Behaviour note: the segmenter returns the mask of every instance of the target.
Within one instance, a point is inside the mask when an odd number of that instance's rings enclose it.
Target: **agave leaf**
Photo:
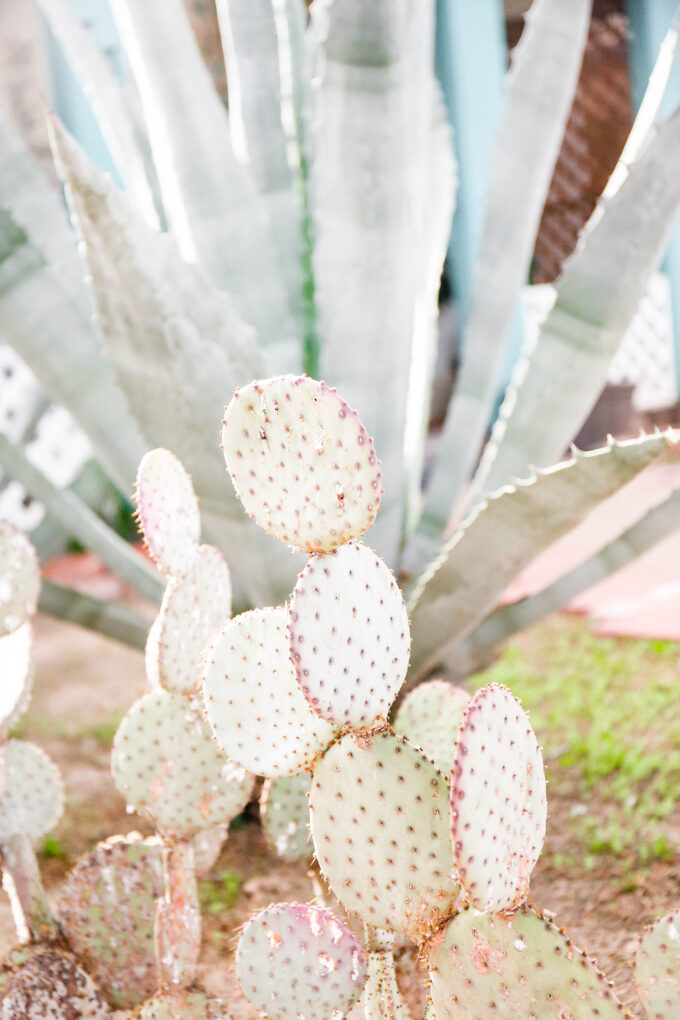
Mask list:
[[[255,185],[266,206],[278,257],[279,270],[286,282],[289,299],[301,334],[303,330],[303,187],[298,134],[305,111],[294,105],[295,76],[301,76],[300,54],[292,52],[292,43],[303,39],[305,14],[302,0],[288,0],[275,6],[273,0],[217,0],[217,10],[226,65],[229,99],[229,118],[233,150],[239,160],[252,174]]]
[[[133,195],[147,222],[152,226],[159,226],[160,198],[156,194],[157,184],[148,140],[137,93],[128,85],[124,85],[118,80],[110,63],[95,44],[91,34],[74,15],[71,5],[65,0],[37,0],[38,5],[74,74],[78,80],[96,118],[112,159],[122,179]]]
[[[181,0],[113,0],[112,9],[141,97],[169,225],[177,239],[182,256],[189,262],[198,261],[215,283],[233,295],[244,318],[257,329],[262,346],[270,349],[268,371],[296,371],[300,363],[300,347],[278,267],[267,215],[244,168],[237,162],[231,146],[228,118],[204,64]]]
[[[287,590],[294,576],[295,560],[245,519],[226,471],[219,445],[219,425],[225,404],[236,388],[262,375],[261,359],[253,343],[253,329],[242,322],[228,295],[216,289],[197,268],[181,262],[171,237],[152,232],[106,176],[96,171],[63,128],[54,123],[53,146],[83,246],[106,356],[113,366],[149,446],[164,446],[175,452],[191,475],[211,538],[224,549],[236,574],[240,596],[250,598]]]
[[[381,458],[386,497],[370,540],[385,558],[394,561],[402,524],[404,492],[402,451],[413,332],[417,250],[413,221],[416,214],[412,196],[413,148],[409,118],[405,115],[414,62],[408,58],[409,0],[365,4],[362,0],[315,0],[312,23],[318,42],[319,77],[315,82],[313,193],[316,240],[314,258],[317,303],[322,341],[321,374],[360,411]],[[430,119],[429,107],[420,113]]]
[[[493,608],[504,589],[536,555],[578,524],[593,507],[614,493],[665,451],[675,437],[671,431],[622,442],[611,441],[609,447],[586,453],[575,451],[572,459],[502,489],[477,508],[446,544],[420,580],[409,602],[412,636],[411,675],[414,680],[448,656],[474,626]]]
[[[150,624],[127,607],[101,600],[47,580],[43,578],[39,602],[39,610],[47,615],[82,626],[118,640],[135,648],[144,649]]]
[[[506,343],[522,286],[527,281],[537,229],[577,82],[589,21],[591,0],[541,0],[532,5],[507,78],[505,107],[497,138],[486,195],[485,211],[456,388],[450,403],[427,490],[422,520],[405,556],[406,569],[418,571],[435,552],[457,498],[472,473],[490,419],[498,385]]]
[[[133,547],[119,536],[78,496],[67,489],[59,489],[32,463],[20,447],[16,446],[0,434],[0,464],[9,475],[22,484],[31,495],[43,503],[49,515],[57,521],[67,535],[78,540],[94,553],[124,581],[133,587],[144,597],[160,603],[164,586],[158,575],[145,558],[135,551]]]
[[[500,607],[479,623],[465,641],[465,649],[473,656],[484,654],[517,632],[533,625],[549,614],[565,605],[577,596],[624,567],[676,531],[680,520],[680,488],[675,490],[663,501],[650,509],[636,522],[586,560],[540,591],[509,605]]]
[[[555,302],[539,332],[535,345],[525,350],[516,367],[490,441],[485,452],[475,486],[488,491],[531,464],[545,466],[556,459],[584,421],[605,384],[610,363],[646,289],[649,278],[660,262],[680,206],[680,110],[653,130],[641,155],[627,170],[617,191],[599,204],[585,228],[579,244],[557,284]]]

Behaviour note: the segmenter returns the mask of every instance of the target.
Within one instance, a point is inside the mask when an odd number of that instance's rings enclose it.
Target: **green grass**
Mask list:
[[[512,644],[491,668],[473,678],[475,688],[493,680],[508,685],[530,713],[535,732],[545,751],[550,793],[574,797],[570,825],[587,854],[634,858],[641,864],[672,856],[677,848],[671,836],[671,815],[677,810],[680,785],[680,703],[678,670],[680,646],[670,642],[596,638],[585,622],[555,617]]]
[[[240,872],[230,869],[221,872],[217,879],[211,880],[206,879],[199,883],[199,896],[202,906],[210,915],[218,915],[232,908],[236,905],[243,883],[243,877]]]

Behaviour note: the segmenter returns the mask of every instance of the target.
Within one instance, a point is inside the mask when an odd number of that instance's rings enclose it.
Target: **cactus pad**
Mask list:
[[[290,658],[286,610],[268,608],[244,613],[234,618],[210,647],[204,665],[204,690],[207,713],[216,738],[230,758],[251,771],[272,778],[294,774],[309,766],[317,754],[328,745],[334,734],[333,728],[312,711],[299,688]]]
[[[204,652],[209,642],[231,617],[231,581],[228,567],[220,551],[213,546],[203,545],[199,549],[194,564],[184,577],[171,580],[166,590],[160,613],[160,631],[158,637],[158,678],[161,685],[171,691],[189,693],[200,686],[200,670]]]
[[[136,498],[140,525],[146,545],[153,560],[162,572],[173,577],[181,577],[189,571],[197,554],[200,535],[200,515],[191,480],[178,458],[168,450],[160,448],[148,452],[141,461],[138,470],[136,484]]]
[[[33,639],[31,623],[27,622],[11,633],[0,638],[0,738],[5,738],[14,723],[27,708],[30,697],[33,668]]]
[[[270,1020],[327,1020],[331,1017],[344,1017],[360,994],[365,980],[366,970],[365,954],[355,935],[328,910],[307,904],[285,903],[268,907],[251,918],[244,927],[238,945],[236,966],[240,984],[248,1000]]]
[[[645,929],[636,948],[633,965],[636,992],[650,1020],[670,1020],[677,1017],[680,1000],[680,910],[675,910]]]
[[[359,728],[369,726],[379,716],[385,718],[406,674],[410,647],[408,615],[401,593],[390,570],[372,550],[361,543],[351,543],[329,555],[313,557],[300,575],[290,600],[289,625],[291,652],[302,690],[313,709],[331,723]]]
[[[0,636],[11,633],[23,624],[36,612],[40,587],[40,566],[35,550],[23,533],[7,521],[0,520]]]
[[[451,915],[461,887],[452,876],[452,857],[449,828],[448,785],[429,760],[403,738],[386,731],[373,734],[348,734],[331,746],[322,759],[315,764],[310,799],[310,826],[319,865],[331,888],[345,908],[358,914],[368,925],[402,931],[417,942],[430,936],[443,919]]]
[[[45,753],[33,744],[18,740],[10,740],[0,750],[0,764],[3,770],[5,780],[0,801],[0,844],[13,835],[23,835],[34,843],[57,825],[63,811],[64,797],[63,783],[57,767]]]
[[[451,828],[456,868],[465,892],[475,907],[490,912],[510,910],[525,900],[528,893],[530,876],[542,848],[546,826],[546,786],[542,755],[528,718],[517,699],[503,685],[491,684],[479,690],[468,706],[460,728],[451,778]]]
[[[156,618],[148,631],[144,654],[145,660],[145,670],[147,679],[152,690],[161,690],[159,667],[160,647],[160,638],[162,622],[160,614]]]
[[[285,376],[256,382],[237,390],[225,412],[222,441],[227,467],[237,493],[249,515],[270,534],[306,552],[328,552],[361,535],[374,523],[381,497],[381,473],[371,440],[358,416],[332,388],[306,377]]]
[[[221,1001],[198,990],[177,989],[172,991],[158,994],[141,1006],[139,1010],[133,1013],[129,1020],[190,1020],[224,1020],[229,1017],[228,1009]]]
[[[437,1020],[487,1020],[491,1017],[536,1020],[620,1020],[623,1012],[608,983],[592,961],[573,944],[549,919],[542,917],[524,906],[511,916],[488,915],[469,908],[456,915],[436,937],[430,959],[431,996]]]
[[[114,739],[112,754],[112,775],[120,792],[134,808],[148,816],[162,833],[187,836],[235,817],[247,803],[253,787],[253,777],[227,759],[218,748],[200,711],[185,696],[160,691],[147,693],[135,703],[121,722]]]
[[[2,1020],[96,1020],[108,1020],[111,1014],[95,984],[80,966],[73,955],[54,948],[39,947],[29,952],[25,963],[3,977]]]
[[[459,727],[470,698],[467,692],[443,680],[432,680],[420,684],[408,695],[398,709],[394,721],[394,729],[408,738],[411,744],[423,750],[441,772],[448,775],[452,767]]]
[[[153,994],[158,984],[154,949],[154,929],[158,899],[164,892],[162,849],[157,839],[144,839],[136,833],[123,838],[116,836],[100,844],[90,853],[78,861],[62,888],[59,912],[60,926],[71,948],[94,978],[106,999],[116,1009],[132,1008]]]
[[[260,804],[260,815],[263,831],[268,844],[282,859],[291,861],[309,859],[313,854],[313,849],[309,835],[309,806],[308,797],[311,786],[311,776],[305,772],[295,776],[268,780],[264,783]]]
[[[192,841],[194,852],[194,865],[197,876],[203,875],[210,871],[218,860],[223,845],[228,837],[228,824],[224,823],[199,832],[195,835]]]

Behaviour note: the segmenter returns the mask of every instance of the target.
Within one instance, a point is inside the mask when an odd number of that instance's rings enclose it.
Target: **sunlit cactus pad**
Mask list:
[[[62,814],[64,802],[64,791],[60,774],[55,764],[42,750],[30,743],[18,740],[9,740],[0,750],[0,769],[4,783],[0,797],[0,843],[15,835],[23,835],[34,843],[55,827]]]
[[[160,570],[171,576],[180,577],[189,571],[197,554],[200,535],[200,519],[198,505],[190,478],[176,456],[167,450],[160,448],[146,454],[139,465],[136,483],[136,498],[140,526],[150,555]]]
[[[371,440],[357,415],[331,387],[306,377],[284,376],[255,382],[236,391],[225,413],[222,441],[227,467],[238,495],[250,516],[271,534],[296,547],[311,552],[327,552],[364,533],[373,524],[379,508],[381,492],[381,473]]]
[[[136,833],[125,837],[114,837],[100,844],[90,853],[80,859],[68,877],[62,889],[59,908],[59,924],[71,948],[97,983],[110,1005],[117,1009],[132,1008],[153,994],[157,986],[154,937],[157,900],[164,891],[164,883],[161,844],[155,839],[144,839]]]
[[[395,730],[407,737],[410,743],[422,749],[442,773],[449,775],[452,768],[458,731],[465,710],[470,700],[470,695],[465,691],[443,680],[436,679],[419,684],[404,700],[397,711],[394,721]]]
[[[199,688],[201,665],[206,646],[231,616],[231,581],[228,567],[220,551],[213,546],[201,545],[191,568],[182,578],[172,579],[166,590],[160,612],[157,658],[158,682],[169,691],[190,692]]]
[[[295,776],[268,780],[264,784],[260,802],[260,816],[265,837],[270,847],[283,859],[291,861],[311,858],[314,851],[309,834],[309,806],[308,797],[311,786],[311,776],[305,772]]]
[[[479,909],[496,912],[512,909],[527,898],[531,873],[540,854],[545,836],[547,810],[545,777],[542,754],[527,716],[517,699],[503,685],[491,684],[479,690],[468,706],[460,729],[451,779],[451,832],[457,871],[468,898]]]
[[[378,716],[386,717],[407,672],[410,644],[408,615],[401,593],[390,570],[372,550],[361,543],[350,543],[330,555],[313,557],[300,575],[290,600],[289,619],[291,650],[301,688],[310,704],[322,717],[337,725],[350,725],[356,728],[369,726]]]
[[[248,1000],[270,1020],[327,1020],[344,1016],[361,993],[365,979],[366,965],[365,954],[355,935],[329,911],[307,904],[285,903],[268,907],[251,918],[243,929],[237,951],[237,973],[242,989]]]
[[[550,921],[524,906],[511,916],[482,914],[471,907],[455,916],[435,939],[430,961],[431,993],[436,1020],[488,1020],[492,1017],[504,1020],[593,1020],[620,1020],[623,1011],[609,984],[592,961],[583,953]]]
[[[161,627],[162,623],[160,614],[154,621],[148,631],[145,648],[145,669],[147,680],[152,689],[157,690],[161,689],[159,663],[159,655]]]
[[[134,808],[149,817],[162,833],[186,836],[229,820],[238,815],[249,800],[254,778],[225,757],[215,742],[201,712],[183,695],[159,691],[146,694],[135,703],[121,722],[114,739],[112,754],[112,774],[119,791]]]
[[[460,888],[453,876],[448,807],[448,784],[425,756],[403,738],[386,731],[374,735],[348,734],[332,746],[314,767],[310,803],[310,826],[319,865],[336,896],[345,907],[376,927],[400,930],[417,942],[429,937],[444,918],[451,914]]]
[[[74,956],[58,949],[46,947],[38,947],[28,951],[26,962],[3,977],[2,1020],[105,1020],[111,1016],[109,1009],[93,981],[79,965]]]
[[[31,623],[26,622],[11,633],[0,637],[0,739],[4,739],[15,722],[27,708],[30,698],[33,669],[33,639]]]
[[[228,835],[228,824],[224,823],[214,827],[197,832],[192,841],[194,852],[194,865],[196,874],[200,876],[210,871],[215,864],[220,854],[223,845]]]
[[[229,757],[252,772],[268,777],[291,775],[304,769],[331,740],[334,729],[312,711],[300,690],[290,658],[286,610],[268,608],[243,613],[232,620],[208,650],[203,673],[206,710],[216,738]]]
[[[675,910],[645,929],[636,948],[633,966],[636,992],[650,1020],[676,1020],[680,1010],[680,910]]]
[[[145,1003],[130,1016],[129,1020],[226,1020],[230,1016],[226,1005],[219,1000],[199,990],[176,989],[176,991],[160,993]]]
[[[11,633],[23,624],[36,612],[40,588],[40,569],[36,552],[24,534],[6,520],[0,520],[0,636]]]

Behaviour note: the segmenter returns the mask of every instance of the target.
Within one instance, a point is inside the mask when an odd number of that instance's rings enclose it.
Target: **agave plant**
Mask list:
[[[557,463],[606,382],[607,367],[661,257],[680,204],[680,112],[657,124],[657,115],[679,36],[672,26],[622,159],[554,289],[552,306],[534,339],[527,341],[487,444],[501,364],[578,74],[590,12],[590,0],[535,0],[508,75],[504,111],[493,154],[456,385],[422,485],[437,340],[437,298],[454,205],[455,167],[450,127],[433,69],[434,4],[314,0],[308,20],[303,0],[217,0],[230,96],[228,112],[217,96],[179,0],[113,0],[112,7],[132,77],[121,83],[62,0],[39,1],[90,101],[127,193],[95,169],[56,120],[52,124],[53,148],[76,232],[70,235],[58,199],[7,126],[2,126],[0,328],[54,399],[67,406],[89,437],[103,470],[127,494],[140,456],[150,445],[172,448],[192,475],[207,539],[228,553],[238,607],[275,603],[289,588],[302,561],[242,518],[222,470],[215,421],[227,392],[257,376],[304,372],[339,387],[351,405],[360,407],[381,454],[385,499],[369,539],[411,594],[413,680],[438,663],[496,643],[665,535],[675,524],[677,492],[570,576],[512,611],[495,609],[501,592],[527,562],[662,453],[667,441],[659,435]],[[161,587],[149,565],[111,534],[82,498],[49,484],[17,445],[1,444],[4,467],[42,501],[64,530],[84,542],[147,597],[160,599]],[[147,627],[126,608],[103,605],[51,586],[43,591],[43,607],[142,645]]]

